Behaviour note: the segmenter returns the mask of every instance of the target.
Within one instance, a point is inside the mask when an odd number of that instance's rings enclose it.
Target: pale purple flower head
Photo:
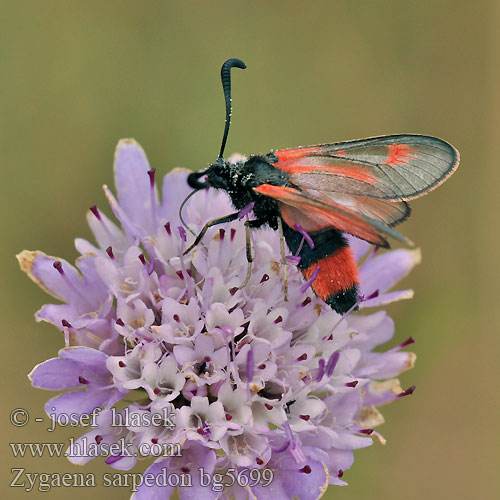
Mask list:
[[[154,460],[134,496],[137,500],[168,498],[178,485],[182,499],[287,499],[295,497],[305,500],[320,498],[330,484],[345,485],[343,474],[353,464],[353,450],[385,439],[373,429],[384,421],[377,407],[413,392],[413,388],[403,390],[395,376],[412,367],[415,356],[403,349],[412,339],[384,352],[373,350],[393,338],[395,325],[385,311],[355,313],[342,318],[312,292],[291,257],[288,261],[288,300],[284,300],[284,286],[278,233],[267,228],[252,232],[254,259],[250,281],[240,290],[247,272],[244,219],[209,229],[202,242],[184,257],[183,253],[206,222],[234,211],[226,194],[210,189],[198,192],[185,206],[184,217],[190,232],[179,221],[178,208],[190,190],[186,181],[189,171],[176,169],[164,177],[159,197],[155,175],[138,143],[125,139],[118,144],[114,164],[117,199],[105,185],[104,189],[117,223],[93,206],[87,218],[98,245],[79,238],[75,243],[80,256],[75,265],[39,252],[23,252],[18,256],[22,269],[38,284],[63,303],[46,305],[35,314],[38,321],[50,321],[63,332],[65,344],[57,357],[39,364],[29,375],[34,386],[54,390],[72,390],[49,400],[45,409],[50,415],[87,414],[100,409],[91,431],[81,437],[67,454],[72,462],[82,464],[94,457],[83,454],[78,444],[93,444],[113,469],[130,470],[144,454]],[[419,251],[397,250],[378,254],[365,242],[348,237],[360,267],[362,310],[412,296],[412,291],[388,291],[419,262]],[[146,480],[146,476],[159,478],[166,471],[174,478],[189,478],[192,484]]]

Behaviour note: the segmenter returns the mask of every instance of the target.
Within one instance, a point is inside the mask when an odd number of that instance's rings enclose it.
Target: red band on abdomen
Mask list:
[[[322,299],[326,301],[330,296],[342,291],[348,290],[359,283],[359,273],[350,247],[343,247],[332,254],[314,263],[309,267],[302,271],[307,279],[309,279],[318,265],[321,267],[318,275],[312,284],[313,291]]]

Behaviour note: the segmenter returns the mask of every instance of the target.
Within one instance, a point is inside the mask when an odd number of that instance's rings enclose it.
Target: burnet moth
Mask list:
[[[221,74],[226,106],[226,122],[219,157],[205,170],[188,175],[188,183],[194,190],[184,201],[199,190],[209,187],[226,191],[237,211],[225,217],[208,222],[186,253],[198,244],[209,227],[234,220],[244,214],[253,213],[253,219],[246,222],[248,271],[245,285],[251,273],[250,229],[266,226],[280,231],[283,264],[285,263],[283,237],[291,253],[301,258],[298,265],[307,280],[312,281],[312,290],[336,311],[342,314],[354,309],[358,303],[358,270],[351,250],[343,233],[348,233],[380,247],[388,248],[387,235],[411,245],[412,243],[392,228],[409,217],[410,209],[407,201],[424,195],[444,182],[457,168],[460,154],[454,147],[439,138],[423,135],[401,134],[273,151],[266,155],[252,155],[248,160],[232,163],[223,158],[231,117],[231,67],[245,69],[246,65],[239,59],[231,58],[222,65]],[[286,268],[285,264],[285,292],[286,298]]]

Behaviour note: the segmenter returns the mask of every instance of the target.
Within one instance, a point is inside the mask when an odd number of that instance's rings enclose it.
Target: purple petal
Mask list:
[[[216,458],[214,451],[195,442],[189,442],[189,444],[182,449],[182,457],[172,457],[152,465],[145,471],[144,476],[150,475],[150,487],[145,480],[134,496],[134,500],[163,500],[170,497],[173,490],[168,486],[157,486],[152,479],[156,477],[161,480],[162,474],[166,474],[167,478],[171,474],[179,475],[184,474],[189,474],[192,486],[180,487],[180,496],[181,500],[214,500],[219,497],[220,493],[214,492],[210,486],[202,486],[200,483],[200,473],[199,469],[203,467],[203,472],[208,475],[211,480],[214,469]]]
[[[360,310],[368,307],[376,307],[394,302],[400,300],[407,299],[411,299],[414,294],[413,290],[406,290],[402,291],[397,291],[386,293],[381,294],[376,297],[372,299],[367,300],[359,304]]]
[[[108,374],[110,373],[106,369],[106,363],[107,355],[97,350],[85,347],[73,347],[75,348],[62,349],[59,353],[60,357],[64,359],[69,359],[85,364],[95,370],[99,370]]]
[[[354,434],[351,431],[336,429],[337,437],[332,437],[332,441],[333,447],[340,449],[349,450],[363,448],[372,445],[373,443],[372,439],[368,437],[364,437],[358,436]]]
[[[368,296],[378,289],[383,292],[391,288],[401,279],[408,274],[413,267],[421,261],[421,257],[419,249],[415,250],[398,249],[374,257],[360,267],[360,279],[361,285],[360,290],[360,294]]]
[[[354,336],[350,343],[350,347],[356,347],[364,351],[369,351],[378,346],[388,341],[393,337],[395,329],[393,320],[389,317],[385,311],[378,311],[369,315],[352,315],[349,319],[349,325],[357,330],[358,334]]]
[[[212,487],[202,486],[200,483],[200,467],[212,480],[216,460],[216,456],[214,451],[196,443],[192,443],[187,450],[183,449],[183,454],[193,466],[189,473],[192,480],[192,486],[179,488],[181,500],[214,500],[219,497],[220,493],[213,491]],[[179,475],[183,470],[179,468],[181,460],[177,459],[176,468],[174,469]]]
[[[118,220],[124,229],[128,239],[129,244],[133,243],[134,239],[140,240],[145,232],[143,228],[137,229],[141,226],[136,226],[133,220],[124,210],[118,202],[112,193],[106,185],[104,185],[103,188],[106,198],[115,216]]]
[[[140,145],[132,139],[124,139],[119,142],[115,152],[115,161],[114,165],[115,179],[115,184],[117,191],[120,204],[123,210],[131,220],[147,234],[153,235],[154,231],[151,202],[151,191],[150,178],[148,174],[150,170],[150,166],[146,156]]]
[[[124,252],[126,249],[126,244],[124,235],[122,230],[103,213],[100,214],[101,219],[99,221],[90,210],[87,214],[87,221],[89,226],[93,233],[95,238],[101,249],[104,249],[111,245],[116,252]],[[84,249],[84,245],[80,241],[78,245],[79,252]]]
[[[112,457],[107,457],[106,463],[112,467],[113,469],[126,471],[132,469],[136,465],[137,461],[137,457],[133,456],[124,456],[114,461],[111,462]],[[111,460],[109,462],[107,460]]]
[[[350,247],[354,254],[355,259],[357,262],[372,248],[371,244],[365,241],[348,234],[344,234],[348,241]]]
[[[52,390],[68,389],[73,388],[82,387],[82,379],[93,385],[108,385],[111,381],[111,374],[106,368],[106,363],[107,355],[94,349],[83,347],[77,347],[73,348],[63,349],[59,352],[59,358],[53,358],[42,363],[36,366],[29,375],[32,384],[36,387]]]
[[[351,424],[355,416],[358,412],[362,405],[362,396],[360,391],[353,391],[346,393],[340,393],[325,397],[324,402],[330,410],[327,418],[321,423],[324,425],[345,427]]]
[[[173,349],[173,353],[177,362],[181,365],[184,366],[191,362],[195,361],[195,351],[191,348],[186,346],[180,345],[176,345]]]
[[[286,451],[285,452],[280,454],[276,453],[266,467],[273,469],[274,477],[270,484],[264,487],[261,483],[251,488],[252,492],[258,500],[288,500],[292,498],[298,498],[302,500],[316,500],[322,496],[328,485],[328,473],[327,468],[324,462],[314,459],[308,456],[306,459],[306,464],[297,464]]]
[[[133,495],[134,500],[162,500],[170,498],[174,490],[174,487],[168,485],[162,486],[157,485],[156,482],[160,484],[160,479],[164,473],[168,476],[168,466],[169,459],[167,459],[153,464],[143,473],[143,480],[145,476],[146,478],[143,483]],[[154,480],[158,477],[158,481]]]
[[[413,366],[416,358],[414,353],[408,352],[388,352],[384,353],[366,353],[362,363],[356,367],[356,376],[361,377],[369,377],[373,379],[385,379],[394,377],[407,370],[411,369]]]
[[[48,304],[43,306],[40,310],[36,312],[35,317],[37,321],[46,321],[51,323],[57,327],[57,328],[61,329],[62,325],[62,320],[65,319],[68,321],[74,326],[72,320],[79,316],[78,312],[73,306],[66,304],[57,305],[53,304]]]
[[[53,415],[58,416],[62,414],[66,415],[77,414],[91,414],[95,409],[112,404],[123,397],[125,393],[118,394],[118,391],[114,389],[97,391],[81,390],[65,393],[50,399],[45,405],[45,410],[48,415]]]
[[[17,257],[22,270],[27,273],[30,278],[48,293],[60,300],[67,302],[72,302],[81,303],[84,289],[84,283],[76,269],[66,261],[49,256],[42,252],[38,251],[33,252],[24,250]],[[61,264],[64,275],[57,271],[53,265],[59,261]],[[86,307],[90,307],[89,303]]]
[[[390,380],[379,381],[372,381],[367,387],[364,403],[365,406],[376,406],[387,403],[394,400],[397,396],[403,392],[398,379],[388,379]]]
[[[35,387],[51,390],[71,389],[78,387],[82,387],[82,383],[78,380],[81,375],[78,364],[71,360],[66,360],[58,358],[53,358],[42,363],[36,366],[29,375],[32,385]]]
[[[177,226],[181,223],[178,216],[180,201],[184,199],[192,190],[187,183],[187,177],[191,171],[187,169],[177,168],[167,174],[164,178],[162,188],[162,203],[159,212],[160,218],[170,221],[173,227]],[[189,207],[189,201],[185,208]]]
[[[91,243],[87,240],[83,238],[75,238],[74,245],[75,245],[75,249],[82,255],[86,253],[88,253],[98,255],[100,250],[100,249],[93,244]]]

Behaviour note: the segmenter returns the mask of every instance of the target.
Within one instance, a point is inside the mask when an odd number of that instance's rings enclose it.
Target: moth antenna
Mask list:
[[[231,100],[231,77],[230,72],[233,67],[242,69],[246,69],[246,64],[238,58],[230,58],[222,64],[221,73],[221,78],[225,100],[226,112],[225,125],[223,138],[219,155],[222,159],[228,135],[230,124],[232,111]]]
[[[196,237],[196,233],[190,228],[189,227],[184,220],[182,215],[182,211],[186,203],[193,195],[197,193],[200,189],[195,189],[189,193],[185,198],[181,204],[179,208],[179,218],[184,227],[189,231]]]

